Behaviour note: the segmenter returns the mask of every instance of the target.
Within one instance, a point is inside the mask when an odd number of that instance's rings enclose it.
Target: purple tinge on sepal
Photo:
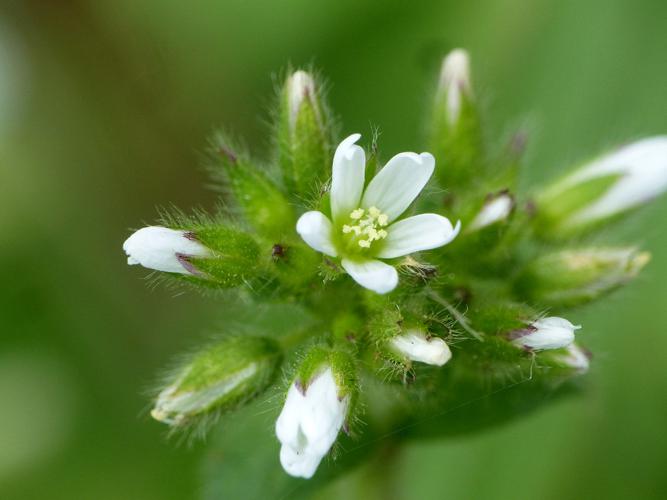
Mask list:
[[[176,253],[176,256],[180,264],[191,274],[195,276],[199,277],[203,279],[207,279],[210,277],[198,269],[194,266],[190,260],[191,256],[179,253]]]
[[[527,326],[526,328],[518,329],[508,332],[507,337],[511,340],[515,340],[524,337],[533,333],[538,329],[533,326]]]

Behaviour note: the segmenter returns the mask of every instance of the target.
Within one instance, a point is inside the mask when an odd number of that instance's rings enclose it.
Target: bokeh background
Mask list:
[[[455,46],[466,46],[473,56],[474,76],[487,111],[489,131],[500,139],[520,123],[532,127],[526,183],[545,181],[572,163],[625,140],[667,131],[667,3],[662,0],[492,0],[473,2],[434,1],[286,0],[279,1],[203,0],[184,2],[157,0],[2,0],[0,14],[0,499],[196,499],[202,490],[200,460],[207,450],[201,443],[188,448],[166,440],[164,427],[146,417],[146,390],[174,354],[197,343],[221,314],[220,304],[214,300],[147,286],[140,269],[127,267],[121,246],[130,229],[155,219],[157,206],[212,207],[215,198],[198,163],[208,132],[221,123],[243,136],[259,155],[267,153],[266,114],[276,82],[271,78],[289,64],[314,64],[331,81],[330,100],[343,121],[345,134],[380,127],[384,153],[422,148],[422,121],[441,56]],[[396,499],[614,499],[667,497],[667,224],[667,199],[662,199],[609,236],[636,240],[655,253],[643,276],[625,290],[570,318],[585,325],[579,338],[596,353],[586,395],[567,399],[501,428],[472,437],[410,444],[398,462]],[[343,480],[330,491],[345,491]]]

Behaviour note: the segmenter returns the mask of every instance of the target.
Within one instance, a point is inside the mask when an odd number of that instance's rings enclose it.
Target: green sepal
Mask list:
[[[299,204],[306,204],[320,193],[322,186],[330,176],[332,153],[331,129],[328,109],[323,99],[321,87],[310,74],[298,70],[287,77],[280,95],[280,105],[277,119],[278,159],[285,185],[292,198]],[[298,74],[303,75],[309,83],[295,89]]]
[[[194,354],[173,373],[165,388],[158,395],[155,407],[151,413],[153,417],[172,426],[179,427],[189,425],[200,418],[214,413],[216,417],[223,413],[237,408],[267,388],[274,380],[282,359],[282,353],[278,343],[271,339],[263,337],[231,336],[205,347]]]
[[[235,208],[245,220],[263,236],[269,239],[273,238],[277,240],[292,232],[296,221],[293,209],[285,196],[275,183],[269,177],[266,171],[259,168],[250,158],[247,152],[240,146],[221,133],[217,133],[212,140],[209,154],[213,164],[209,169],[217,182],[223,189],[231,192]]]
[[[650,254],[639,251],[635,248],[593,248],[568,249],[543,255],[528,263],[516,280],[515,289],[517,294],[536,303],[541,303],[553,307],[562,308],[582,305],[598,298],[626,284],[637,276],[650,259]]]

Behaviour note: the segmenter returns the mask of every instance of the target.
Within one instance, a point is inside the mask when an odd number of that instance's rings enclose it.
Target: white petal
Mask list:
[[[353,134],[343,140],[337,148],[333,159],[332,182],[330,194],[332,217],[336,221],[347,217],[351,211],[359,207],[360,200],[364,185],[366,160],[364,150],[354,143],[360,139],[361,134]]]
[[[315,95],[315,84],[311,75],[303,71],[299,70],[290,76],[287,82],[287,89],[289,112],[289,121],[290,127],[294,127],[299,110],[304,100],[305,99]]]
[[[557,349],[569,346],[574,340],[575,336],[574,331],[582,327],[573,324],[564,318],[556,317],[548,317],[535,321],[531,325],[535,330],[518,338],[514,341],[517,345],[537,350],[548,349]]]
[[[423,153],[419,154],[407,152],[394,156],[372,180],[369,184],[364,194],[361,205],[365,208],[376,207],[386,214],[390,222],[400,216],[410,205],[422,190],[432,175],[435,165],[435,158],[429,153]]]
[[[393,290],[398,285],[398,274],[395,268],[378,260],[353,261],[346,259],[342,259],[342,266],[347,272],[358,284],[379,294],[384,294]]]
[[[619,174],[623,175],[603,196],[573,216],[574,221],[589,221],[610,216],[649,201],[667,190],[667,136],[658,136],[639,141],[626,146],[615,152],[605,156],[578,171],[564,181],[563,185],[569,185],[610,174]]]
[[[150,226],[141,229],[132,234],[123,244],[123,248],[128,256],[128,264],[139,264],[147,268],[165,272],[191,274],[180,262],[179,256],[205,257],[210,255],[210,250],[191,237],[187,231],[176,230],[158,226]]]
[[[338,256],[331,237],[332,233],[332,223],[324,214],[318,211],[310,211],[303,214],[297,222],[296,229],[299,234],[306,243],[312,248],[331,257]]]
[[[509,194],[505,193],[495,197],[486,203],[467,228],[468,231],[477,230],[506,219],[510,214],[514,205],[513,197]]]
[[[556,359],[568,367],[575,370],[580,373],[584,373],[588,371],[590,363],[589,354],[583,349],[575,344],[572,344],[567,347],[567,353],[558,355]]]
[[[396,222],[387,229],[388,236],[382,241],[384,245],[377,256],[381,258],[393,258],[419,251],[433,249],[447,244],[455,238],[461,229],[460,220],[453,228],[450,221],[445,217],[435,214],[421,214]]]
[[[392,347],[400,354],[411,360],[437,366],[442,366],[450,360],[452,355],[450,349],[443,339],[435,337],[428,340],[423,333],[417,330],[412,330],[395,337],[391,341]]]
[[[440,79],[440,92],[444,92],[446,97],[446,105],[447,117],[450,124],[455,124],[458,119],[460,112],[462,100],[462,93],[470,97],[472,91],[470,81],[470,66],[468,52],[462,49],[455,49],[450,52],[443,62]]]
[[[287,445],[282,445],[280,452],[280,461],[283,468],[288,474],[294,477],[299,477],[309,479],[314,475],[323,457],[319,455],[309,453],[308,450],[296,450]]]

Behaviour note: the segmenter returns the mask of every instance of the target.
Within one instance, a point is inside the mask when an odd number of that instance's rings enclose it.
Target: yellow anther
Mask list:
[[[348,225],[344,225],[342,229],[343,233],[347,234],[353,231],[353,229],[352,227]]]
[[[388,234],[386,230],[382,229],[378,231],[377,230],[378,237],[379,239],[383,239],[387,237]]]
[[[357,209],[353,210],[350,215],[350,218],[354,220],[358,220],[362,218],[365,212],[364,209],[360,208]]]
[[[368,248],[371,246],[371,242],[368,240],[360,240],[358,243],[360,247],[364,248]]]
[[[367,231],[365,231],[369,238],[367,238],[371,241],[379,239],[378,238],[378,232],[375,228],[371,227],[369,227]]]
[[[369,213],[370,217],[374,219],[381,215],[381,212],[377,207],[373,206],[369,208]]]
[[[388,216],[385,214],[379,214],[377,218],[377,223],[381,226],[386,226],[388,223]]]

